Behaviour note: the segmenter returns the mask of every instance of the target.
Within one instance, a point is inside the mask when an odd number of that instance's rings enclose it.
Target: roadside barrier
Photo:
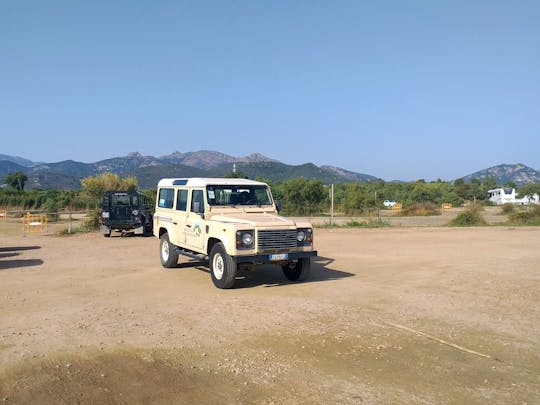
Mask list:
[[[392,211],[401,212],[402,208],[402,204],[401,203],[397,203],[392,206]]]
[[[444,211],[452,209],[453,207],[451,203],[442,203],[441,205],[441,209]]]
[[[0,210],[0,220],[1,220],[5,221],[7,217],[7,211],[5,210]]]
[[[46,214],[32,214],[28,211],[27,214],[22,217],[23,229],[23,235],[26,236],[26,234],[34,232],[39,232],[41,233],[45,231],[47,226],[47,218]]]

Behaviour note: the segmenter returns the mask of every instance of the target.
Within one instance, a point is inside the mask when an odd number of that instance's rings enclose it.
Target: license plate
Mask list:
[[[288,254],[284,253],[286,254],[277,254],[269,255],[269,259],[272,261],[278,261],[287,260],[288,258]]]

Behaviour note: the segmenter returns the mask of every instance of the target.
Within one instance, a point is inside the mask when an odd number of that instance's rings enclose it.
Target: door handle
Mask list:
[[[191,225],[185,225],[189,228],[191,228]]]
[[[173,222],[174,225],[177,225],[177,222]]]

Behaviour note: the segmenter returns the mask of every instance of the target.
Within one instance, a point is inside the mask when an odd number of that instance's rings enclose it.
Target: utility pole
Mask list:
[[[331,200],[331,207],[330,211],[331,215],[331,219],[330,224],[333,225],[334,223],[334,184],[331,184],[330,194]]]

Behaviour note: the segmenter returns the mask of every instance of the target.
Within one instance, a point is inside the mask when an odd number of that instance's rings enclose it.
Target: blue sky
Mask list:
[[[256,151],[289,164],[329,164],[391,180],[452,179],[501,163],[523,163],[540,170],[540,1],[255,1],[235,1],[0,1],[0,153],[51,162],[69,159],[91,162],[136,151],[153,156],[208,149],[240,157]]]

